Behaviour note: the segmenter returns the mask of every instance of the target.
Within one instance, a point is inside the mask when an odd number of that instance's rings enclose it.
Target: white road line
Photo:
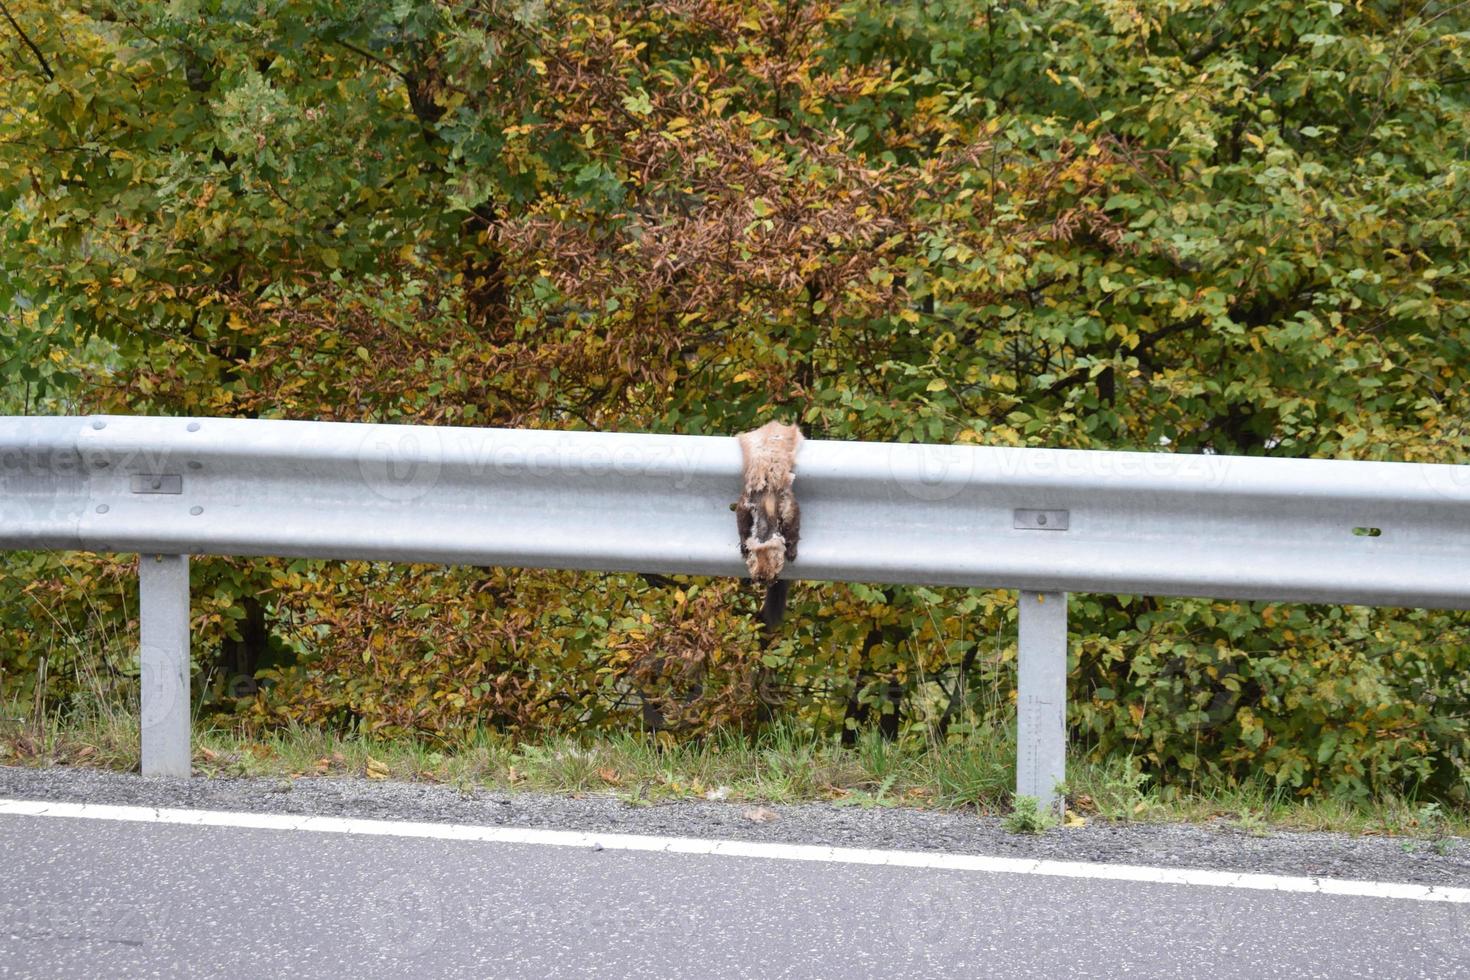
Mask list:
[[[1221,887],[1286,892],[1470,904],[1470,888],[1160,867],[995,857],[975,855],[569,831],[329,817],[0,799],[0,816],[55,817],[181,825],[382,836],[720,856],[1046,876],[1166,884]]]

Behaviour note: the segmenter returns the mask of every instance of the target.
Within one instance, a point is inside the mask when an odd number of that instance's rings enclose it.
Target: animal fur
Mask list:
[[[796,560],[800,526],[800,515],[794,491],[796,456],[803,439],[797,426],[770,422],[760,428],[738,435],[742,456],[742,493],[735,507],[741,552],[754,582],[769,586],[776,583],[787,562]],[[777,600],[784,607],[784,588]]]

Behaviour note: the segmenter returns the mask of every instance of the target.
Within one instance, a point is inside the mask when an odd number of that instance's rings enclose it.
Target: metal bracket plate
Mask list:
[[[1027,530],[1067,531],[1069,526],[1069,510],[1015,509],[1013,513],[1013,528]]]
[[[178,474],[132,474],[130,478],[131,486],[131,492],[135,494],[182,494],[182,476]]]

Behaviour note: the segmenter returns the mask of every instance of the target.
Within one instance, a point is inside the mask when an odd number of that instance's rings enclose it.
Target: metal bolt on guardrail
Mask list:
[[[740,491],[740,453],[735,438],[282,421],[113,417],[0,418],[0,548],[140,553],[144,774],[189,774],[188,555],[276,556],[743,576],[729,505]],[[1470,466],[808,440],[800,450],[798,485],[803,517],[801,554],[784,575],[812,580],[1007,588],[1019,590],[1018,792],[1051,803],[1065,775],[1066,593],[1098,592],[1470,609]]]

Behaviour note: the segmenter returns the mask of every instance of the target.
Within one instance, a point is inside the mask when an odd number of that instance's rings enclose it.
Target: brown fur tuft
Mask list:
[[[741,551],[753,580],[762,584],[770,584],[779,577],[787,562],[796,559],[799,534],[799,511],[794,493],[795,461],[803,438],[797,426],[770,422],[758,429],[738,435],[742,453],[742,493],[736,507],[736,512]]]

